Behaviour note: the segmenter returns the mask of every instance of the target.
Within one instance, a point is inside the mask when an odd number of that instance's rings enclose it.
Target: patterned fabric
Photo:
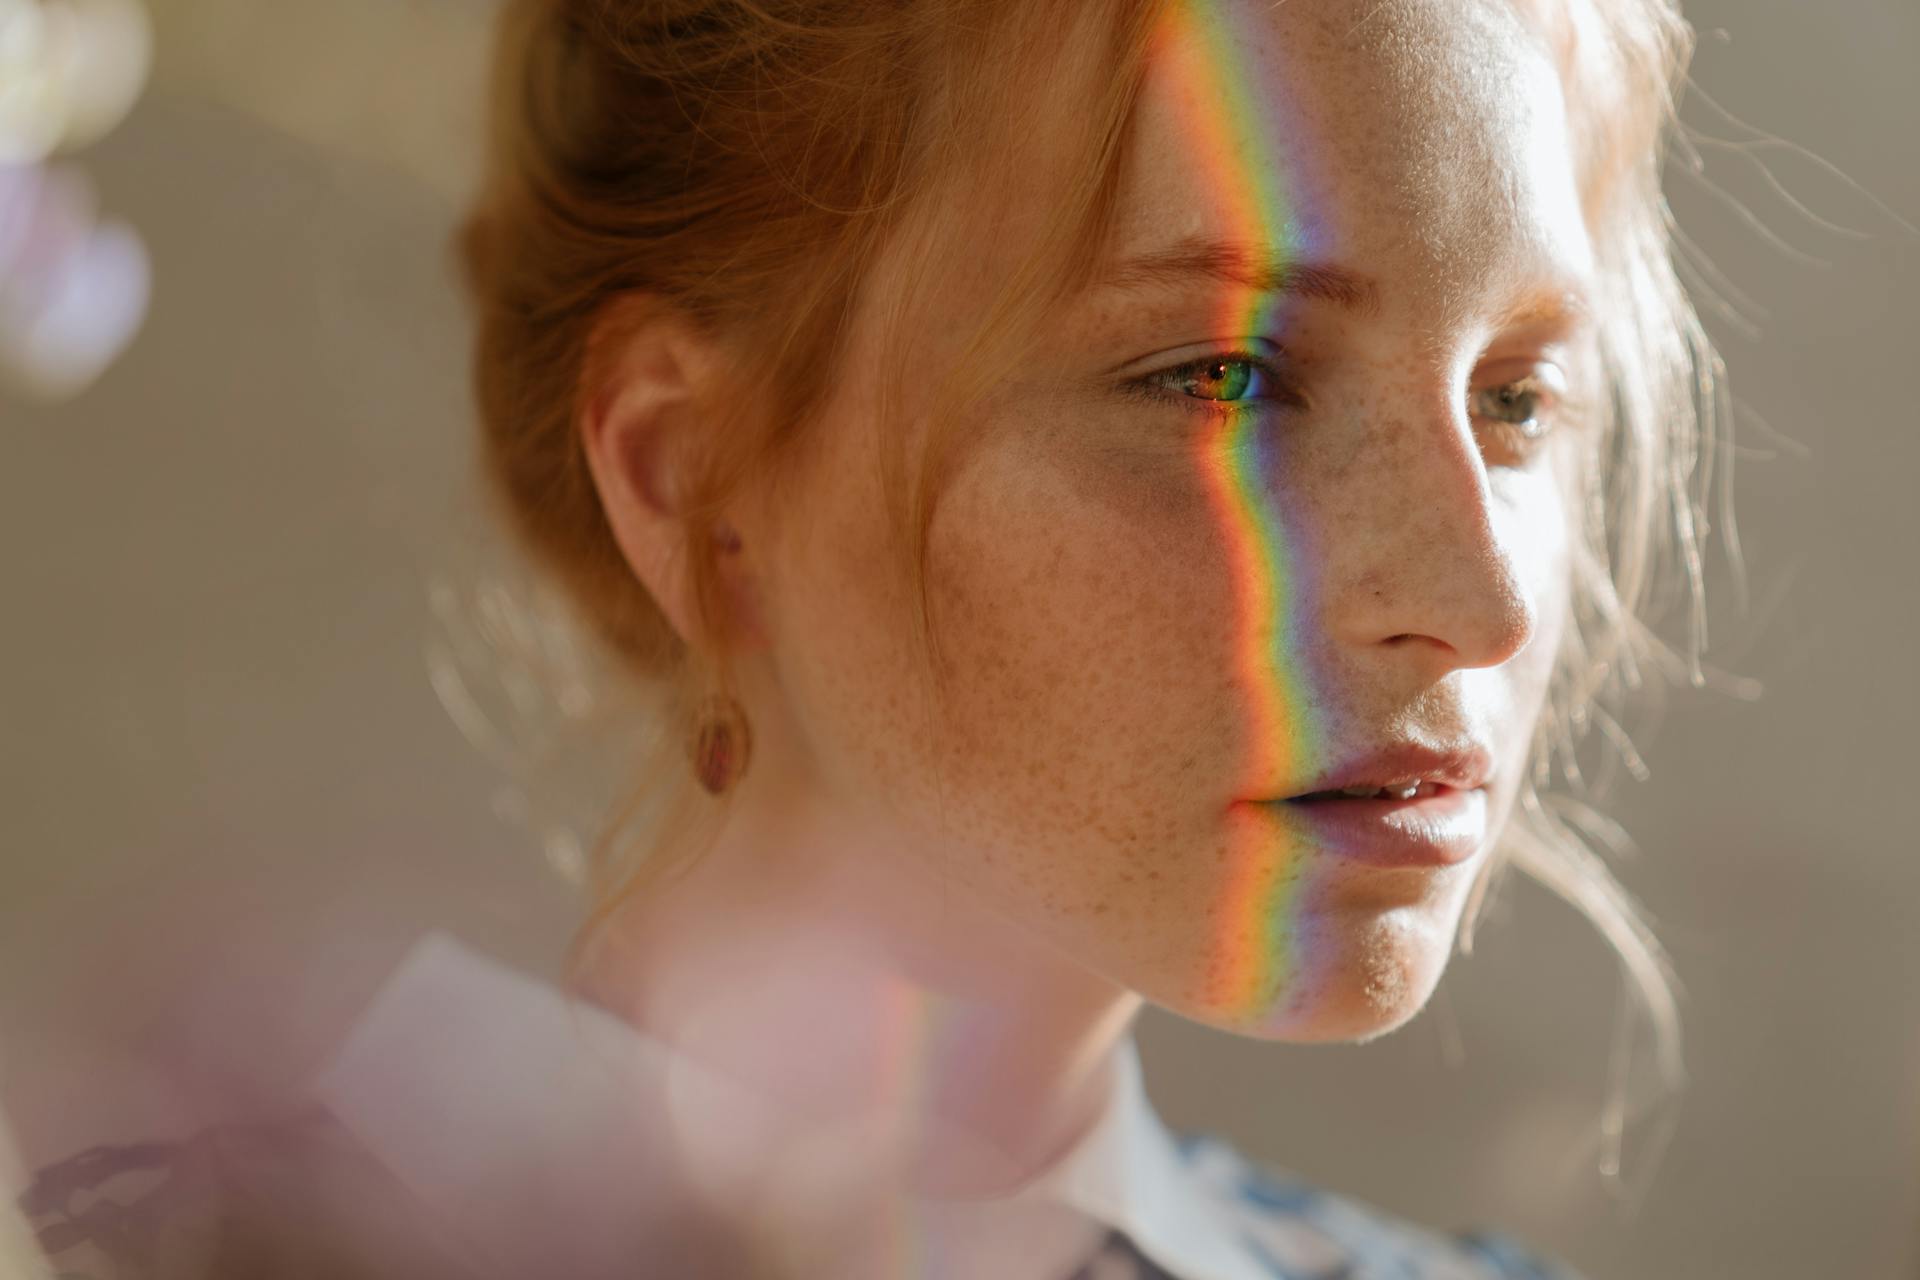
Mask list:
[[[1441,1234],[1399,1220],[1353,1200],[1258,1167],[1219,1139],[1189,1136],[1180,1141],[1181,1158],[1196,1177],[1233,1208],[1234,1221],[1274,1280],[1578,1280],[1573,1272],[1532,1255],[1515,1242],[1487,1233]],[[1160,1273],[1145,1270],[1143,1280]]]

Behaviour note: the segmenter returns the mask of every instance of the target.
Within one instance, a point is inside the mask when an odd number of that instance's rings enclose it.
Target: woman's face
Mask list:
[[[766,649],[760,768],[789,771],[893,852],[977,898],[1088,968],[1180,1014],[1242,1032],[1288,1039],[1358,1038],[1398,1025],[1421,1007],[1444,968],[1467,896],[1514,804],[1567,610],[1571,496],[1593,444],[1594,356],[1581,300],[1591,264],[1558,77],[1543,40],[1507,0],[1221,0],[1182,8],[1154,42],[1111,251],[1098,280],[1064,304],[966,428],[960,459],[940,490],[926,561],[932,617],[948,676],[938,704],[897,583],[878,460],[882,439],[907,427],[879,414],[866,390],[882,382],[878,322],[863,321],[821,434],[752,547]],[[1298,798],[1347,784],[1399,784],[1428,779],[1414,799]]]

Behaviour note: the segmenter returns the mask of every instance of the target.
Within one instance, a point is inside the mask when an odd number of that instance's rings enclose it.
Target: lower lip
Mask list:
[[[1484,788],[1465,790],[1446,788],[1433,795],[1405,800],[1385,798],[1344,798],[1310,801],[1281,801],[1272,805],[1312,836],[1317,847],[1351,861],[1384,867],[1448,867],[1469,861],[1485,843],[1488,827],[1487,796]]]

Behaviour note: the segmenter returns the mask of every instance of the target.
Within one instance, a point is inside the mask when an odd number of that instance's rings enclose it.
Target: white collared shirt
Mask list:
[[[431,935],[408,955],[315,1082],[314,1093],[368,1151],[396,1175],[487,1275],[579,1279],[670,1274],[648,1263],[687,1211],[689,1186],[705,1197],[751,1196],[751,1220],[803,1235],[818,1207],[864,1175],[861,1138],[801,1128],[769,1100],[714,1075],[607,1013],[480,955],[444,935]],[[1414,1228],[1354,1203],[1262,1172],[1217,1140],[1175,1141],[1146,1100],[1135,1045],[1122,1045],[1113,1095],[1100,1119],[1061,1158],[1011,1195],[988,1200],[900,1200],[888,1211],[865,1215],[854,1235],[834,1235],[830,1265],[817,1253],[797,1273],[846,1280],[1266,1280],[1461,1280],[1558,1275],[1496,1241],[1455,1240]]]

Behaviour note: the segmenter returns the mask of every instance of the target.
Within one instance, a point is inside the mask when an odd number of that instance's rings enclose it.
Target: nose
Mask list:
[[[1522,533],[1515,519],[1498,507],[1486,463],[1465,409],[1436,399],[1431,409],[1397,423],[1377,423],[1372,431],[1374,466],[1351,469],[1348,478],[1361,489],[1348,509],[1371,513],[1344,539],[1346,571],[1337,575],[1327,605],[1334,635],[1346,645],[1408,653],[1432,680],[1456,668],[1498,666],[1516,655],[1533,639],[1538,612],[1519,570],[1513,539]]]

